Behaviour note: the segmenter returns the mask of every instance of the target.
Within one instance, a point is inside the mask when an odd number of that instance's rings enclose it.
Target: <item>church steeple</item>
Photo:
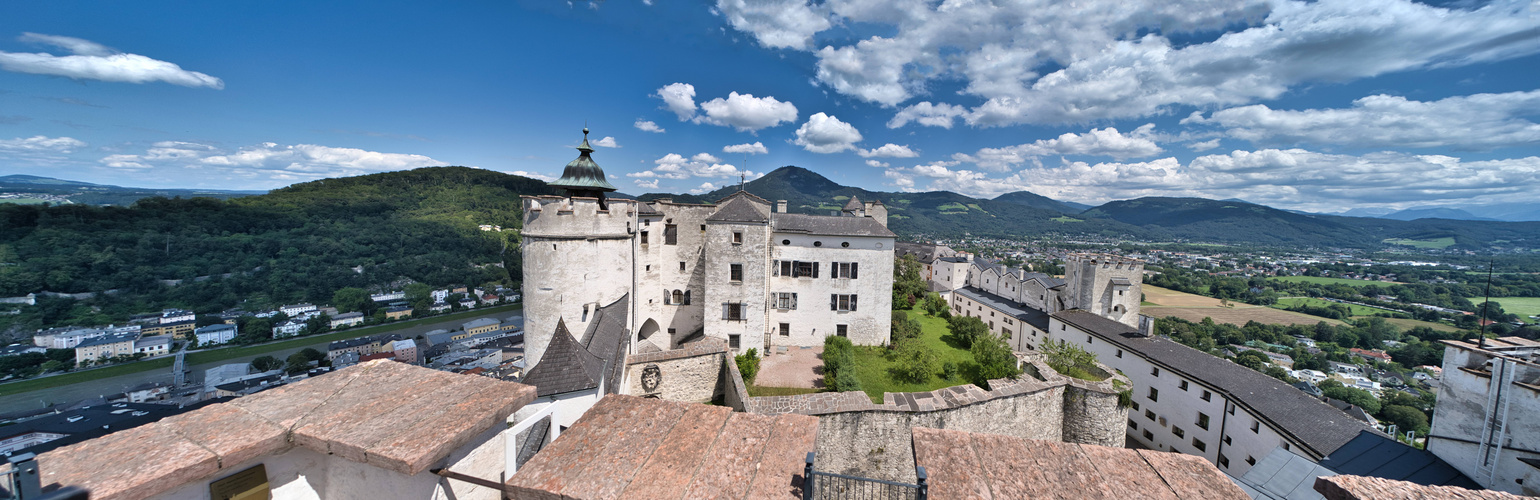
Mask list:
[[[591,197],[600,199],[601,207],[605,205],[604,198],[604,193],[617,191],[616,187],[607,182],[603,169],[592,160],[591,153],[595,150],[589,145],[587,137],[589,130],[586,126],[583,130],[584,138],[582,142],[576,149],[580,152],[580,156],[567,164],[561,178],[547,185],[566,189],[568,197]]]

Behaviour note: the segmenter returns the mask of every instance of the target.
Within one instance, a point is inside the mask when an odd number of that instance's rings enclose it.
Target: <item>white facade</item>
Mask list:
[[[309,312],[317,311],[317,307],[313,304],[303,303],[305,304],[285,305],[280,308],[283,313],[290,317],[296,317]]]
[[[273,327],[273,336],[276,338],[287,337],[297,335],[304,330],[306,326],[306,322],[298,320],[289,320]]]
[[[207,326],[195,329],[194,334],[197,339],[199,346],[204,346],[227,343],[234,339],[237,334],[237,328],[235,325],[223,324]]]
[[[1484,487],[1527,496],[1540,495],[1540,343],[1514,337],[1487,340],[1485,349],[1469,341],[1444,341],[1446,347],[1438,400],[1434,413],[1427,449]]]
[[[162,314],[160,320],[160,324],[166,324],[187,321],[195,321],[196,315],[191,311],[176,309],[166,309]]]

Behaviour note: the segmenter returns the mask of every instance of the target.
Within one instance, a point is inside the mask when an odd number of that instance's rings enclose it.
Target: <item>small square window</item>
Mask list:
[[[1146,441],[1151,441],[1153,440],[1153,436],[1149,430],[1144,430],[1146,431],[1142,431],[1142,435]]]
[[[841,324],[836,326],[836,332],[837,336],[842,337],[846,337],[848,333],[848,325]]]
[[[782,336],[790,336],[790,327],[789,323],[779,323],[779,334]]]
[[[1228,458],[1221,454],[1219,456],[1219,464],[1223,467],[1228,468],[1229,464]]]
[[[741,338],[740,334],[729,334],[729,348],[736,349],[740,348]]]
[[[732,244],[737,245],[741,245],[743,242],[743,232],[732,232]]]
[[[1201,394],[1200,399],[1206,402],[1211,401],[1211,395],[1210,391],[1204,390]]]
[[[700,230],[701,232],[705,232],[707,227],[705,224],[701,224],[703,225],[700,225]]]
[[[1195,437],[1191,442],[1194,447],[1199,451],[1206,451],[1206,443],[1200,440]]]
[[[1137,422],[1132,419],[1128,420],[1128,425],[1131,429],[1138,430],[1138,426]]]
[[[1282,446],[1285,451],[1290,451],[1291,446],[1290,445],[1289,443],[1283,443]]]
[[[1158,401],[1158,389],[1152,387],[1149,390],[1148,395],[1148,399],[1153,402]]]
[[[1137,411],[1141,409],[1139,403],[1136,401],[1130,401],[1131,407],[1133,410]]]
[[[1179,389],[1183,390],[1184,391],[1188,390],[1189,385],[1187,381],[1182,379],[1179,383]]]
[[[1251,423],[1250,429],[1253,433],[1258,434],[1259,434],[1259,422],[1255,421]]]
[[[1205,430],[1209,430],[1210,421],[1210,417],[1205,414],[1200,412],[1196,424],[1199,427]]]
[[[684,272],[686,269],[686,262],[679,262],[679,271]]]
[[[1231,445],[1233,444],[1233,440],[1232,439],[1229,435],[1225,435],[1223,438],[1223,442],[1227,445]]]
[[[743,264],[730,264],[730,281],[737,282],[743,281]]]
[[[1115,354],[1115,357],[1118,358],[1122,358],[1123,354],[1123,351],[1119,350],[1117,350]]]
[[[1158,377],[1160,373],[1160,369],[1157,367],[1152,367],[1152,373],[1151,371],[1152,376],[1157,377]]]
[[[1185,431],[1178,427],[1172,425],[1171,429],[1174,436],[1181,438],[1185,436]]]
[[[1153,422],[1156,418],[1155,414],[1150,410],[1145,410],[1145,417]]]
[[[1256,461],[1252,456],[1248,456],[1245,461],[1250,465],[1254,466],[1256,462]]]

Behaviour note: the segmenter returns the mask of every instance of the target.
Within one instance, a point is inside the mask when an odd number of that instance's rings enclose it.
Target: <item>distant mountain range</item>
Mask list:
[[[139,199],[155,196],[188,198],[195,197],[210,197],[224,199],[262,194],[267,191],[204,190],[200,189],[156,189],[124,187],[58,179],[31,175],[17,174],[0,176],[0,193],[16,193],[50,195],[67,199],[72,203],[95,205],[128,205]]]
[[[873,191],[841,185],[805,168],[786,166],[744,185],[744,190],[772,201],[787,200],[791,211],[812,214],[836,214],[852,196],[864,201],[881,200],[889,209],[891,229],[905,237],[948,238],[963,236],[1027,237],[1088,235],[1150,241],[1193,241],[1293,247],[1382,248],[1388,245],[1475,250],[1495,247],[1540,247],[1540,222],[1508,222],[1488,219],[1491,213],[1524,214],[1525,205],[1489,206],[1489,212],[1463,211],[1445,207],[1385,213],[1363,213],[1370,218],[1282,210],[1238,200],[1152,197],[1111,202],[1095,207],[1060,201],[1021,190],[984,200],[946,191],[914,193]],[[258,194],[238,191],[154,190],[106,186],[32,176],[0,176],[0,192],[14,192],[27,187],[37,192],[70,193],[73,203],[126,204],[147,196],[208,196],[227,198]],[[635,197],[647,201],[668,198],[678,202],[711,203],[740,189],[735,185],[700,195],[651,193]],[[369,176],[344,179],[356,189],[363,189],[371,182],[391,182],[406,174]],[[518,179],[519,194],[534,194],[535,180],[487,171],[485,177]],[[431,168],[412,171],[412,176],[459,175],[456,168]],[[303,186],[332,184],[325,180]],[[414,189],[393,185],[391,189]]]

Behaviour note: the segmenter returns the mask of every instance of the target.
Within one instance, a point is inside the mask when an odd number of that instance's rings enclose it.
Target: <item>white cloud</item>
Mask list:
[[[71,53],[63,56],[46,53],[21,53],[0,51],[0,69],[15,72],[114,82],[143,83],[160,81],[183,86],[222,89],[225,83],[220,79],[203,73],[185,70],[176,64],[136,54],[122,53],[93,42],[77,38],[29,33],[25,33],[18,39],[23,42],[53,46]]]
[[[698,116],[693,119],[698,123],[705,123],[722,126],[731,126],[740,131],[753,132],[780,124],[794,122],[798,114],[796,107],[789,102],[782,102],[770,96],[757,98],[750,94],[739,94],[732,91],[726,99],[718,98],[700,103],[704,116]]]
[[[1357,99],[1349,109],[1274,110],[1265,105],[1254,105],[1215,111],[1208,119],[1197,113],[1182,120],[1183,124],[1207,124],[1222,127],[1228,136],[1261,144],[1286,144],[1303,143],[1336,144],[1364,147],[1451,147],[1468,150],[1480,150],[1540,143],[1540,125],[1524,118],[1540,113],[1540,90],[1535,91],[1457,96],[1429,102],[1409,100],[1401,96],[1375,95]]]
[[[48,137],[39,135],[27,138],[19,138],[8,140],[0,140],[0,153],[71,153],[73,150],[87,146],[85,142],[69,137]]]
[[[667,109],[675,113],[681,121],[733,127],[739,131],[752,132],[784,123],[794,122],[799,114],[796,108],[791,102],[782,102],[771,96],[757,98],[751,94],[732,92],[725,98],[716,98],[699,104],[700,114],[696,113],[697,105],[694,101],[695,91],[693,85],[684,83],[673,83],[660,88],[653,96],[663,100]]]
[[[664,133],[666,130],[659,126],[655,122],[639,119],[634,123],[634,127],[642,131],[658,133]]]
[[[890,163],[883,162],[873,159],[869,160],[864,161],[869,167],[884,168],[890,166]]]
[[[734,165],[722,162],[722,160],[708,153],[702,152],[688,158],[676,153],[670,153],[654,161],[655,165],[652,169],[624,174],[634,179],[655,180],[661,179],[680,180],[692,178],[737,178],[741,175],[749,179],[759,178],[763,174],[740,169]]]
[[[1188,148],[1196,152],[1200,152],[1218,148],[1221,141],[1218,137],[1210,140],[1192,143],[1187,145]]]
[[[509,172],[511,174],[544,181],[549,182],[557,180],[559,177],[539,173],[520,170]]]
[[[950,129],[956,118],[965,115],[967,111],[964,107],[945,103],[935,104],[925,101],[907,107],[901,110],[886,124],[888,128],[898,128],[912,122],[927,126],[939,127]]]
[[[982,169],[994,171],[1005,171],[1027,162],[1036,162],[1041,156],[1058,155],[1078,155],[1107,156],[1120,159],[1152,156],[1163,151],[1152,139],[1154,124],[1146,124],[1125,135],[1114,128],[1094,129],[1084,134],[1066,133],[1056,138],[1040,140],[1030,143],[1000,148],[982,148],[972,155],[959,153],[952,155],[954,159],[977,164]]]
[[[722,151],[725,153],[750,154],[768,154],[768,149],[762,143],[757,141],[753,143],[749,143],[725,146]]]
[[[676,114],[681,122],[695,117],[696,107],[694,102],[695,90],[693,85],[684,83],[673,83],[660,88],[654,96],[663,100],[665,104],[664,108]]]
[[[796,131],[793,143],[801,146],[808,151],[818,153],[836,153],[849,150],[856,149],[854,144],[862,140],[862,136],[853,126],[821,112],[813,115]]]
[[[142,154],[113,154],[100,159],[99,163],[112,168],[139,170],[164,167],[217,170],[232,176],[290,183],[330,177],[354,176],[372,173],[445,165],[447,163],[422,155],[375,152],[361,149],[334,147],[307,144],[283,145],[269,142],[228,151],[211,145],[190,142],[167,141],[155,143]],[[538,174],[515,173],[540,178]]]
[[[689,190],[689,193],[697,195],[707,193],[718,188],[710,182],[702,183],[702,184],[696,188]]]
[[[880,157],[903,158],[910,158],[919,156],[919,154],[906,145],[899,145],[891,143],[887,143],[881,147],[869,150],[865,149],[858,149],[857,152],[861,157]]]
[[[594,146],[609,148],[622,148],[612,136],[607,136],[603,138],[592,142],[591,144]]]
[[[716,9],[727,17],[727,21],[737,30],[752,33],[761,45],[768,48],[810,48],[813,34],[831,27],[827,14],[809,6],[800,0],[717,0]]]
[[[636,186],[647,189],[659,189],[659,179],[645,180],[640,179],[636,179],[633,181]]]
[[[963,81],[961,93],[984,101],[961,116],[954,107],[906,107],[888,125],[896,127],[923,117],[922,125],[947,126],[959,115],[975,127],[1026,123],[1078,123],[1167,113],[1177,106],[1236,106],[1274,98],[1295,87],[1316,82],[1341,82],[1412,70],[1454,67],[1507,60],[1540,52],[1540,21],[1530,0],[1498,0],[1473,7],[1444,8],[1406,0],[1244,0],[1237,2],[1168,2],[1153,0],[1086,0],[1078,2],[1018,2],[825,0],[818,3],[723,1],[717,4],[734,29],[755,35],[763,45],[809,50],[817,59],[816,80],[839,93],[886,106],[895,106],[926,93],[931,81]],[[831,44],[813,50],[810,41],[821,32],[856,24],[877,35],[855,40],[833,35]],[[791,14],[784,18],[754,16],[771,5]],[[1173,44],[1173,39],[1196,37],[1206,41]]]

